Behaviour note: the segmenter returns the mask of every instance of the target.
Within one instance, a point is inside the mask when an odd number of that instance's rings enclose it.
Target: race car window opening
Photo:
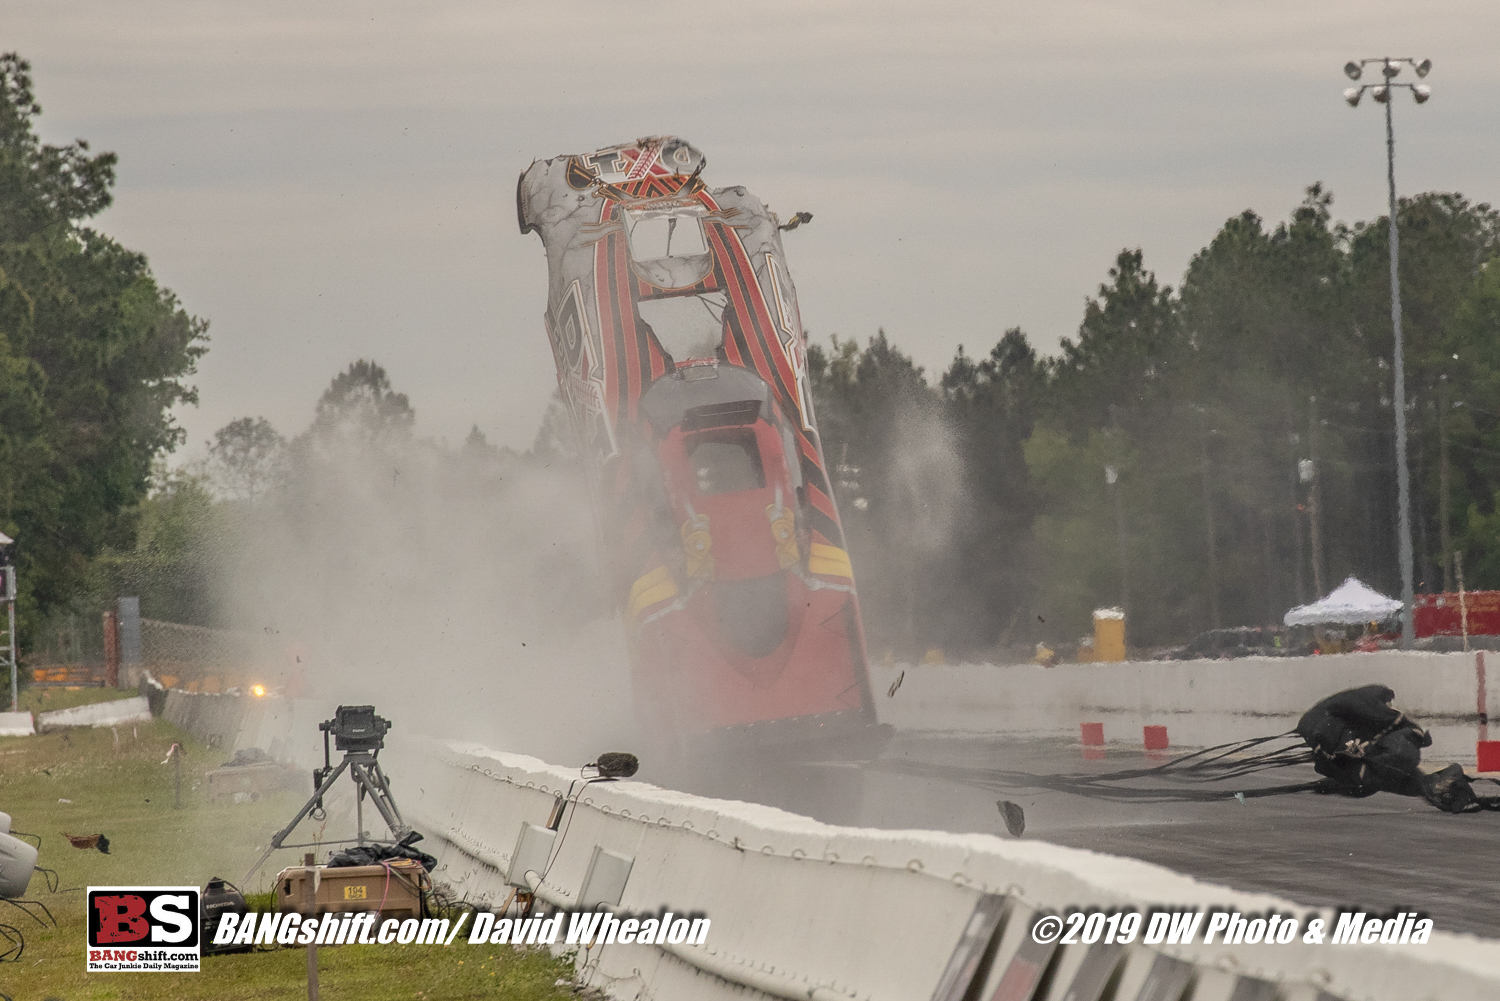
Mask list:
[[[694,475],[697,490],[700,495],[711,496],[763,488],[766,484],[759,448],[754,432],[748,429],[711,432],[697,436],[688,445],[688,461]]]
[[[649,215],[632,219],[630,227],[630,243],[632,255],[639,261],[650,261],[673,257],[692,257],[709,253],[701,223],[695,216]]]
[[[727,305],[727,295],[721,291],[701,294],[642,300],[637,304],[640,317],[651,329],[663,351],[676,362],[714,357],[723,340],[723,315]]]
[[[664,289],[685,289],[697,284],[709,275],[713,266],[713,257],[708,247],[701,221],[697,214],[684,211],[671,213],[624,214],[632,266],[637,275],[649,284]]]

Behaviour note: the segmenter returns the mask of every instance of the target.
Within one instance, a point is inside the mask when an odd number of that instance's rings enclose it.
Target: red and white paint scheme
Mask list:
[[[878,740],[853,575],[813,413],[796,292],[786,268],[778,219],[742,188],[708,189],[701,179],[705,158],[677,137],[654,137],[588,154],[535,161],[520,177],[517,194],[520,230],[540,233],[550,265],[547,322],[560,384],[586,462],[613,595],[626,618],[638,710],[652,727],[681,738],[749,736],[756,744]]]

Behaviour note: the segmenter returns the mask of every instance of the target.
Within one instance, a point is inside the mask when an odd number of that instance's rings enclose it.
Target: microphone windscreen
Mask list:
[[[601,777],[610,778],[629,778],[637,773],[639,765],[637,757],[633,754],[626,752],[607,752],[600,755],[597,762]]]

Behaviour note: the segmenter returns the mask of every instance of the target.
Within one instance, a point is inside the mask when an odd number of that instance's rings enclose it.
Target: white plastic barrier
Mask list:
[[[1381,652],[1289,658],[1248,657],[1229,660],[1163,661],[1056,665],[872,665],[872,685],[880,718],[900,730],[975,733],[1078,735],[1079,722],[1105,720],[1107,738],[1140,741],[1142,725],[1167,724],[1174,745],[1197,746],[1289,730],[1301,714],[1326,695],[1363,684],[1384,683],[1396,692],[1395,704],[1435,731],[1433,754],[1472,759],[1481,696],[1489,716],[1500,710],[1500,679],[1481,687],[1476,653]],[[1490,667],[1500,668],[1500,653],[1489,652]],[[886,695],[899,678],[895,695]]]
[[[148,701],[144,696],[88,704],[71,708],[40,713],[37,717],[37,730],[42,731],[56,728],[85,726],[102,727],[138,722],[148,722],[152,719]]]
[[[29,736],[35,733],[33,718],[31,712],[2,712],[0,716],[0,737],[7,736]]]
[[[558,907],[574,908],[596,845],[633,860],[619,910],[705,915],[713,922],[703,946],[604,945],[577,957],[588,982],[622,998],[686,999],[744,997],[746,988],[782,998],[963,998],[961,963],[948,976],[950,993],[936,993],[966,931],[978,929],[977,959],[989,941],[991,953],[982,997],[988,998],[1027,940],[1035,911],[1098,907],[1221,909],[1261,915],[1329,916],[1268,895],[1244,893],[1203,883],[1155,865],[1032,841],[918,831],[892,832],[834,827],[763,806],[700,798],[633,782],[588,784],[562,821],[562,836],[544,873],[532,876],[539,896]],[[1043,998],[1060,1000],[1091,962],[1125,963],[1117,998],[1134,999],[1160,955],[1185,961],[1197,969],[1194,1001],[1226,1000],[1243,976],[1275,983],[1288,1001],[1317,994],[1386,1001],[1500,996],[1500,943],[1439,932],[1425,945],[1195,945],[1156,949],[1134,944],[1116,955],[1073,944],[1042,957],[1040,969],[1054,964]],[[422,752],[408,745],[389,759],[402,807],[441,860],[438,876],[473,902],[499,902],[522,821],[542,826],[578,772],[473,745],[431,744]],[[992,933],[984,918],[1003,897],[1008,917]]]

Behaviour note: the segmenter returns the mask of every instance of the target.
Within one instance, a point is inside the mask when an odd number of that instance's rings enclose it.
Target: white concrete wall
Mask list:
[[[702,798],[629,781],[580,785],[538,895],[558,908],[575,904],[595,844],[635,859],[620,907],[627,912],[702,913],[714,922],[704,947],[607,945],[577,955],[584,980],[618,998],[675,1001],[762,997],[832,999],[929,999],[982,893],[1004,894],[1014,908],[982,995],[989,997],[1007,960],[1029,929],[1033,911],[1102,908],[1237,910],[1246,913],[1331,917],[1284,899],[1209,884],[1149,863],[1037,842],[974,834],[839,828],[759,805]],[[422,847],[440,858],[436,877],[472,903],[496,905],[505,895],[504,878],[522,821],[545,825],[556,798],[580,777],[577,770],[467,744],[416,740],[407,735],[381,756],[406,819],[428,837]],[[1314,997],[1316,984],[1334,996],[1377,1001],[1433,1001],[1500,996],[1500,942],[1440,931],[1422,946],[1354,945],[1129,947],[1123,985],[1132,995],[1158,951],[1193,964],[1201,971],[1195,1001],[1224,1001],[1240,974],[1278,982],[1285,1001]],[[233,746],[282,740],[304,764],[319,755],[316,726],[334,707],[293,701],[245,714]],[[1034,669],[926,668],[927,711],[941,721],[943,684],[990,682],[997,676],[1042,678],[1033,693],[1051,693],[1054,707],[1084,702],[1078,669],[1063,669],[1055,683]],[[1082,948],[1069,946],[1047,993],[1032,1001],[1061,1001]],[[1304,696],[1262,686],[1267,706],[1287,705]],[[1198,687],[1189,665],[1128,665],[1123,678],[1162,667],[1182,671]],[[993,689],[1009,712],[1025,707],[1011,687]],[[1151,703],[1153,713],[1191,708],[1192,698]]]
[[[749,996],[821,997],[929,998],[981,893],[1006,893],[1025,909],[1171,905],[1306,915],[1315,913],[1288,901],[1207,884],[1151,864],[1031,841],[920,831],[893,832],[833,827],[763,806],[695,797],[633,782],[596,783],[585,788],[538,893],[565,908],[576,900],[594,844],[636,859],[621,905],[627,911],[703,912],[714,924],[701,951],[612,944],[579,956],[591,982],[622,998],[688,999],[747,996],[744,990],[701,972],[704,967],[770,986]],[[579,773],[528,758],[461,744],[433,745],[423,754],[410,746],[391,761],[407,815],[427,834],[441,861],[438,876],[475,901],[498,901],[521,821],[545,824],[554,799]],[[1170,953],[1206,968],[1229,969],[1282,982],[1289,989],[1318,982],[1335,995],[1377,1000],[1500,996],[1500,943],[1440,933],[1428,946],[1189,946]],[[1136,946],[1133,970],[1150,960],[1152,951]],[[1051,994],[1059,998],[1067,985],[1060,977]]]
[[[0,736],[29,736],[35,733],[34,721],[31,712],[0,712]]]
[[[36,719],[37,730],[42,731],[57,728],[80,726],[103,727],[138,722],[148,722],[152,719],[147,699],[143,696],[88,704],[71,708],[40,713]]]
[[[1396,692],[1395,705],[1434,731],[1433,755],[1472,763],[1477,719],[1476,654],[1378,652],[1298,658],[1249,657],[1231,660],[1161,661],[1043,666],[970,664],[872,666],[872,685],[880,718],[901,730],[957,733],[1078,736],[1081,721],[1104,721],[1106,739],[1140,743],[1143,724],[1166,724],[1174,746],[1202,746],[1290,730],[1305,710],[1329,694],[1360,685],[1383,682]],[[1500,652],[1488,656],[1487,712],[1500,713]],[[886,692],[905,673],[894,697]]]

